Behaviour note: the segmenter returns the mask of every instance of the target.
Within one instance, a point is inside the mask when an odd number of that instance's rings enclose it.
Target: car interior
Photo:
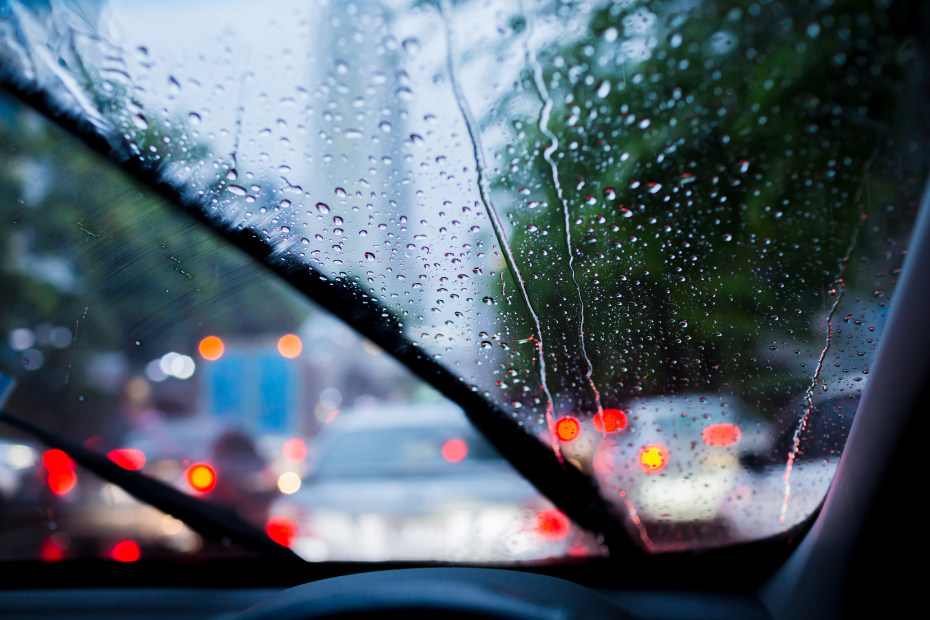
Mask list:
[[[912,226],[903,224],[908,230],[903,248],[889,240],[876,240],[876,256],[882,253],[882,243],[887,243],[887,256],[904,257],[900,273],[895,273],[892,295],[887,307],[882,305],[882,327],[874,357],[868,357],[864,365],[845,370],[837,363],[837,374],[845,373],[849,384],[858,386],[854,398],[833,387],[834,392],[828,392],[826,383],[823,383],[823,394],[818,383],[818,374],[832,359],[826,353],[831,349],[830,337],[844,333],[835,330],[842,326],[840,312],[836,312],[844,290],[847,263],[852,263],[852,251],[860,228],[854,228],[849,250],[843,253],[847,238],[835,242],[841,247],[835,258],[839,265],[839,276],[827,271],[824,282],[834,288],[817,298],[817,312],[829,310],[829,312],[809,314],[816,320],[825,315],[826,348],[809,364],[801,355],[802,376],[806,380],[816,365],[810,388],[792,388],[790,396],[805,407],[809,403],[800,425],[793,419],[784,424],[758,425],[760,437],[774,445],[773,455],[789,453],[788,468],[784,474],[784,458],[775,458],[776,481],[780,486],[783,475],[785,487],[804,431],[808,433],[801,451],[809,461],[828,465],[835,468],[832,481],[819,506],[798,523],[786,525],[779,531],[768,532],[765,535],[750,535],[738,540],[725,538],[722,544],[692,544],[685,533],[685,542],[672,524],[664,547],[648,542],[645,532],[654,533],[654,525],[639,522],[633,500],[620,488],[618,493],[613,493],[613,499],[605,499],[616,482],[601,471],[598,460],[571,451],[582,442],[571,443],[579,433],[578,420],[573,417],[560,417],[560,421],[571,420],[576,425],[571,436],[564,436],[553,422],[559,406],[570,400],[564,394],[572,392],[578,397],[571,406],[583,409],[589,406],[599,417],[594,419],[592,428],[598,429],[591,444],[608,436],[604,429],[611,387],[598,390],[592,377],[598,378],[601,368],[595,355],[592,363],[585,348],[584,315],[585,304],[612,303],[607,296],[584,298],[574,268],[587,263],[584,253],[578,252],[573,265],[571,252],[572,231],[582,231],[580,224],[571,229],[568,206],[564,211],[564,233],[568,238],[568,261],[560,268],[562,271],[543,272],[542,281],[550,280],[553,295],[566,298],[577,288],[579,304],[581,305],[582,324],[579,328],[581,347],[577,351],[571,349],[574,344],[565,344],[566,358],[575,356],[577,364],[573,369],[576,377],[581,377],[579,384],[566,379],[564,385],[552,380],[546,386],[545,371],[541,371],[541,386],[534,386],[535,405],[525,405],[533,410],[533,416],[519,411],[519,404],[508,410],[508,402],[519,400],[518,381],[504,388],[513,388],[512,392],[497,392],[494,381],[501,376],[493,374],[504,368],[506,364],[511,364],[508,357],[485,357],[485,368],[477,360],[474,364],[478,371],[459,363],[453,346],[429,348],[440,339],[431,331],[428,315],[421,333],[411,333],[420,328],[419,319],[403,315],[398,309],[404,306],[392,306],[387,293],[382,298],[373,282],[382,282],[388,278],[373,273],[382,266],[368,267],[368,262],[375,262],[374,253],[370,259],[361,245],[356,248],[350,240],[338,249],[320,235],[318,241],[303,240],[305,246],[332,249],[336,253],[304,256],[299,242],[290,247],[274,231],[268,232],[267,220],[275,216],[274,208],[266,215],[262,206],[262,216],[269,218],[256,224],[230,225],[237,222],[250,222],[248,216],[251,216],[252,203],[247,198],[263,200],[261,192],[248,186],[244,172],[250,165],[245,155],[240,155],[238,132],[211,129],[217,142],[234,141],[233,163],[222,167],[192,146],[183,157],[170,149],[176,147],[167,140],[148,151],[138,147],[150,139],[148,122],[141,116],[143,110],[152,117],[152,113],[139,102],[145,98],[132,99],[135,95],[125,95],[136,107],[128,106],[130,129],[123,128],[114,119],[127,112],[118,103],[108,103],[99,92],[93,94],[99,95],[97,101],[76,85],[81,78],[93,84],[123,55],[129,55],[129,44],[119,40],[105,25],[110,11],[120,12],[120,2],[112,8],[105,2],[74,2],[74,6],[57,7],[58,3],[0,2],[0,117],[14,115],[5,110],[27,110],[36,117],[32,122],[49,126],[97,158],[114,173],[124,177],[165,205],[171,218],[176,218],[183,226],[203,231],[214,242],[228,246],[237,259],[260,267],[258,278],[282,282],[289,289],[309,299],[463,410],[468,421],[483,436],[490,448],[482,442],[481,450],[494,450],[521,476],[550,503],[545,508],[558,507],[573,522],[572,528],[578,528],[577,537],[568,540],[596,540],[582,550],[579,543],[563,556],[529,561],[502,562],[386,559],[383,561],[347,561],[339,558],[305,562],[306,557],[296,545],[283,541],[270,534],[268,536],[256,525],[257,520],[231,509],[239,496],[233,495],[227,506],[201,500],[202,495],[186,491],[176,484],[131,470],[95,448],[95,444],[78,438],[67,424],[48,424],[48,417],[33,416],[7,403],[7,394],[14,394],[14,383],[7,378],[8,359],[17,362],[17,372],[22,371],[17,377],[28,377],[19,361],[26,354],[6,355],[6,350],[0,351],[0,422],[4,424],[4,436],[8,427],[15,430],[14,438],[26,437],[44,449],[61,450],[77,464],[77,475],[100,478],[150,506],[157,508],[161,513],[175,517],[213,546],[204,546],[204,549],[217,553],[198,555],[138,555],[131,562],[113,561],[116,557],[71,556],[58,562],[35,558],[8,559],[6,555],[0,560],[0,616],[5,618],[57,618],[151,617],[202,618],[203,617],[270,619],[270,618],[374,618],[384,616],[419,618],[436,617],[439,613],[452,618],[498,618],[503,620],[523,620],[542,618],[657,618],[657,619],[711,619],[712,618],[789,620],[787,619],[861,618],[878,615],[919,613],[922,602],[922,572],[920,569],[923,551],[922,533],[909,529],[918,514],[921,483],[918,479],[921,469],[917,461],[922,452],[921,439],[925,436],[927,398],[930,398],[930,330],[927,317],[930,317],[930,182],[926,170],[921,169],[922,194],[914,198],[916,215]],[[481,76],[462,77],[468,68],[469,58],[481,57],[484,52],[500,65],[501,72],[508,71],[509,63],[519,63],[521,76],[511,81],[522,84],[527,92],[538,93],[543,101],[537,127],[540,139],[528,148],[536,173],[548,183],[554,183],[552,188],[531,190],[560,200],[567,206],[564,196],[584,196],[583,182],[578,184],[577,192],[562,187],[556,162],[566,166],[568,160],[557,159],[559,140],[556,136],[572,136],[577,123],[598,122],[596,114],[586,120],[550,124],[547,116],[553,109],[560,110],[557,98],[548,99],[547,85],[553,94],[565,86],[547,73],[551,61],[552,67],[561,68],[559,53],[567,57],[576,54],[593,59],[595,51],[586,51],[584,36],[577,35],[577,40],[563,48],[550,41],[550,47],[540,46],[538,59],[530,44],[535,36],[550,36],[555,41],[573,28],[583,30],[589,27],[611,45],[617,38],[630,44],[625,49],[630,58],[640,58],[643,63],[650,58],[660,57],[663,65],[684,72],[685,66],[666,61],[657,50],[677,50],[682,45],[680,36],[672,33],[689,21],[702,19],[739,22],[740,16],[782,15],[780,26],[787,31],[789,22],[807,37],[805,44],[814,45],[821,27],[793,24],[791,3],[757,0],[753,2],[707,2],[707,16],[701,7],[706,3],[672,2],[532,3],[532,9],[548,16],[550,21],[539,19],[536,28],[528,24],[523,3],[496,3],[494,1],[462,0],[461,2],[453,2],[452,0],[442,0],[440,2],[332,2],[337,8],[331,9],[333,15],[338,15],[340,18],[355,17],[359,23],[365,23],[364,15],[408,11],[419,17],[422,14],[443,16],[441,23],[444,25],[445,31],[435,28],[433,22],[424,21],[438,38],[446,37],[449,54],[445,58],[441,49],[429,47],[429,39],[423,34],[419,49],[412,37],[395,46],[415,56],[416,53],[430,55],[433,51],[443,58],[424,61],[428,78],[425,81],[456,96],[444,102],[463,117],[452,140],[458,148],[473,159],[455,169],[455,174],[436,176],[456,189],[461,181],[455,177],[460,174],[464,179],[476,175],[472,191],[477,212],[483,201],[487,216],[482,221],[486,229],[474,235],[500,250],[487,264],[499,265],[501,283],[504,280],[505,271],[516,273],[515,280],[530,272],[539,258],[530,250],[526,254],[520,254],[527,246],[520,230],[536,225],[526,226],[514,217],[503,224],[491,205],[492,196],[500,204],[505,201],[498,196],[501,187],[512,187],[525,172],[515,163],[509,173],[503,159],[490,157],[492,166],[483,161],[481,139],[492,142],[496,137],[502,143],[487,150],[499,147],[508,153],[506,141],[501,135],[510,136],[505,129],[530,142],[521,126],[505,115],[521,112],[523,101],[515,95],[512,99],[503,96],[496,106],[486,106],[488,109],[469,110],[467,97],[463,97],[461,92],[472,90],[483,93],[484,81],[506,93],[518,87],[510,85],[505,78],[493,77],[483,80]],[[804,12],[816,10],[847,12],[859,18],[850,18],[849,23],[840,21],[847,34],[854,21],[864,28],[870,19],[878,23],[889,13],[894,21],[906,16],[911,19],[906,32],[910,33],[906,42],[892,40],[891,34],[882,40],[904,66],[921,68],[923,73],[909,82],[926,86],[926,77],[930,74],[927,37],[920,38],[918,35],[927,34],[930,26],[930,6],[923,6],[920,2],[850,1],[800,3]],[[471,51],[456,57],[451,51],[454,42],[467,40],[469,28],[481,29],[473,23],[491,15],[500,23],[488,28],[500,34],[507,23],[508,33],[500,40],[512,36],[525,42],[514,48],[516,52],[502,44],[500,49]],[[377,167],[393,166],[382,158],[382,150],[395,147],[386,136],[394,136],[383,124],[374,124],[374,138],[366,137],[365,145],[375,156],[352,159],[354,151],[345,146],[342,165],[368,171],[371,180],[357,183],[367,190],[378,183]],[[542,334],[547,329],[568,331],[575,324],[567,311],[561,316],[540,314],[542,321],[534,311],[533,289],[524,286],[522,293],[525,297],[528,314],[513,313],[505,318],[522,327],[532,326],[535,321],[539,349],[531,349],[539,352],[530,365],[543,361]],[[226,392],[235,392],[235,384],[241,382],[241,374],[232,381],[222,380],[219,364],[210,367],[207,362],[211,357],[204,350],[201,340],[200,358],[197,358],[197,378],[209,377],[215,390],[209,405],[219,411],[222,408],[221,394],[225,390]],[[455,424],[461,423],[454,419],[454,424],[450,422],[446,430],[424,432],[437,449],[423,457],[423,462],[436,464],[450,470],[465,454],[450,456],[446,451],[454,434]],[[403,451],[414,453],[422,449],[416,431],[407,431],[403,423],[385,425],[392,437],[401,437],[408,443],[397,440],[394,449],[372,458],[371,462],[387,470],[389,457]],[[628,392],[623,392],[625,398],[693,392],[704,402],[706,393],[687,383],[687,379],[682,384],[647,384],[646,377]],[[297,184],[287,166],[274,166],[276,179],[267,182],[264,176],[254,175],[254,187],[262,183],[279,184],[280,196],[290,196],[290,198],[278,203],[278,194],[274,198],[276,204],[284,204],[284,210],[291,206],[291,200],[298,204],[304,190],[299,187],[299,192],[291,191]],[[341,411],[350,408],[346,403],[341,408],[338,401],[324,411],[318,404],[314,412],[319,427],[325,429],[329,428],[328,432],[338,432],[340,428],[352,428],[353,419]],[[323,43],[332,44],[334,57],[346,44],[356,49],[359,57],[373,63],[372,75],[381,77],[381,65],[371,59],[376,57],[375,44],[356,37],[354,40],[340,40],[335,34]],[[510,337],[496,338],[489,318],[482,316],[468,328],[486,330],[474,341],[493,349],[488,355],[511,355],[506,345],[498,346],[498,341],[520,342]],[[88,20],[100,29],[90,38],[93,49],[104,52],[81,58],[87,64],[75,63],[74,56],[79,56],[83,39],[72,35],[64,36],[63,40],[71,42],[63,45],[55,36],[80,31]],[[921,142],[927,133],[928,112],[923,106],[926,97],[914,94],[917,119],[903,129],[914,134],[907,137],[921,143],[925,152],[928,146]],[[741,32],[737,26],[712,25],[715,37],[705,47],[692,47],[697,59],[728,53],[718,50],[729,32]],[[404,271],[411,281],[421,272],[424,274],[448,274],[429,262],[441,260],[431,255],[426,261],[420,256],[396,271]],[[242,144],[247,144],[250,130],[259,137],[259,124],[249,128],[249,116],[238,108],[246,109],[241,102],[231,108],[230,124],[243,133]],[[734,450],[733,462],[738,460],[738,468],[757,473],[763,469],[763,461],[772,454],[738,453]],[[859,127],[864,143],[872,139],[870,131],[877,131],[880,137],[873,140],[892,142],[891,129],[881,134],[870,123],[868,118],[859,118],[842,129],[852,131],[848,127]],[[14,229],[19,208],[14,197],[0,197],[0,213],[4,214],[2,227]],[[313,225],[330,226],[330,207],[320,202],[305,211],[307,219]],[[593,78],[585,86],[583,77],[576,79],[577,86],[597,92],[601,100],[620,91],[619,81],[603,86],[598,84]],[[286,126],[284,110],[296,104],[291,98],[277,103],[259,98],[258,107],[271,109],[273,115],[280,112],[281,119],[278,121],[278,129]],[[361,474],[372,476],[369,461],[336,463],[347,478]],[[477,308],[503,305],[500,297],[506,297],[510,281],[503,285],[505,295],[499,296],[500,288],[493,289],[494,300],[489,292],[486,300],[476,299]],[[864,178],[870,178],[872,167],[885,171],[881,162],[875,163],[878,146],[866,150],[874,153],[861,161]],[[192,65],[215,52],[228,60],[234,53],[205,43],[202,59],[189,58]],[[0,155],[0,165],[17,166],[21,157],[18,150],[5,147],[9,152]],[[396,147],[397,154],[407,148],[420,148],[414,136],[422,142],[423,138],[411,130],[404,135],[402,148]],[[335,136],[319,137],[320,144],[356,144],[357,137]],[[417,390],[401,380],[385,379],[396,391],[408,395]],[[88,172],[85,186],[74,190],[76,196],[105,178],[92,171]],[[288,414],[282,413],[280,419],[270,416],[255,423],[259,428],[275,428]],[[383,116],[401,127],[403,114],[383,105]],[[170,380],[183,387],[180,375],[185,371],[180,365],[170,366],[178,356],[167,362],[170,371],[177,374]],[[243,338],[242,356],[259,358],[253,343]],[[873,212],[861,209],[849,219],[853,222],[871,221]],[[675,169],[676,178],[682,179],[682,187],[686,188],[694,174]],[[834,236],[846,229],[837,223],[840,217],[827,219]],[[411,407],[397,407],[397,419],[412,419]],[[305,127],[280,129],[289,137],[308,133]],[[300,470],[305,489],[314,481],[314,472]],[[633,180],[629,194],[631,210],[636,202],[634,191],[640,189],[638,180]],[[376,80],[366,96],[384,96],[378,89],[385,82]],[[412,85],[416,81],[401,70],[398,75],[399,84]],[[134,436],[139,437],[140,446],[148,435],[155,437],[154,432],[137,429]],[[366,411],[363,406],[370,401],[356,400],[360,403],[356,419],[364,421]],[[139,46],[132,53],[148,58],[157,54]],[[643,451],[638,452],[644,474],[639,468],[634,468],[637,476],[647,475]],[[445,203],[439,208],[431,203],[419,214],[428,213],[432,217],[430,210],[452,209]],[[795,98],[802,101],[800,106],[815,106],[809,101],[814,98],[803,93]],[[398,194],[411,200],[430,201],[412,190],[409,194]],[[82,234],[96,237],[103,232],[84,230],[84,222],[76,222]],[[256,171],[267,165],[259,154],[251,162]],[[622,121],[622,126],[634,128],[639,127],[642,123],[633,118]],[[812,245],[819,251],[834,241],[817,239]],[[332,74],[353,75],[354,67],[342,71],[338,62]],[[185,116],[188,123],[210,123],[201,118],[201,115]],[[208,163],[193,172],[188,164],[195,159]],[[241,73],[239,88],[254,78],[248,72]],[[718,387],[722,393],[729,383],[706,384],[711,386],[706,392],[711,392]],[[678,436],[663,439],[674,453]],[[585,157],[600,158],[597,154],[592,155],[593,150],[580,155],[582,163],[574,162],[581,169]],[[498,170],[499,176],[490,180],[481,176],[489,170]],[[356,275],[367,270],[371,287],[362,286],[364,278]],[[447,317],[447,309],[433,307],[434,316]],[[686,345],[668,350],[679,351],[684,360],[689,353]],[[338,435],[326,439],[322,445],[339,445]],[[10,287],[9,292],[0,290],[0,298],[21,294]],[[611,73],[626,72],[626,64],[608,68]],[[322,170],[330,170],[330,159],[320,156]],[[509,289],[510,298],[520,298],[520,286]],[[617,210],[616,220],[638,217]],[[682,445],[690,441],[690,449],[695,449],[698,439],[681,438]],[[4,265],[8,272],[13,272],[13,258],[1,256],[10,266]],[[705,188],[709,194],[716,191],[717,177]],[[661,42],[650,41],[651,32],[662,32]],[[327,322],[320,332],[335,333],[336,328]],[[435,162],[440,160],[432,151],[422,162]],[[0,301],[0,319],[5,306],[13,307],[13,301]],[[325,65],[329,59],[324,56],[307,62]],[[645,193],[661,195],[662,187],[645,189]],[[498,458],[485,452],[472,454],[475,458]],[[224,10],[218,4],[209,4],[206,12]],[[572,113],[573,99],[569,96],[565,115]],[[284,358],[292,357],[278,342],[278,350]],[[637,74],[646,86],[643,86],[648,91],[649,77],[643,77],[646,73]],[[157,61],[145,60],[139,64],[147,69],[150,64],[157,66]],[[172,20],[171,16],[158,18],[160,27]],[[622,432],[627,424],[626,417],[615,425]],[[319,368],[338,365],[331,359],[320,364]],[[0,245],[0,250],[8,249],[8,256],[13,257],[15,248]],[[346,216],[348,224],[334,224],[351,230],[351,215]],[[562,210],[552,220],[562,227]],[[804,260],[815,262],[814,251],[806,259],[799,260],[805,270]],[[356,272],[351,259],[363,257]],[[713,532],[717,521],[698,532]],[[290,142],[279,140],[279,148],[290,148]],[[852,201],[865,204],[860,191]],[[311,342],[306,330],[300,333],[305,343]],[[402,277],[389,268],[385,272],[400,280]],[[287,308],[270,308],[269,312],[281,310],[282,316],[287,314]],[[216,456],[208,454],[196,459],[204,462]],[[494,287],[502,287],[491,273],[490,280]],[[875,291],[875,298],[886,298],[885,291]],[[243,14],[243,19],[231,19],[230,23],[247,21],[248,14]],[[234,339],[226,339],[230,351],[234,350]],[[352,379],[350,382],[365,383],[375,379]],[[743,425],[743,435],[748,436],[751,425]],[[412,235],[409,252],[417,252]],[[178,80],[188,89],[193,80]],[[497,113],[507,118],[496,126]],[[463,207],[463,220],[467,220],[469,206]],[[30,347],[8,347],[22,353]],[[743,352],[747,358],[758,354],[753,350]],[[377,475],[385,472],[374,472],[375,484],[382,484]],[[464,309],[472,300],[456,302]],[[834,64],[843,64],[830,50]],[[221,94],[218,99],[244,97]],[[478,269],[471,273],[477,280],[482,275]],[[758,123],[745,132],[760,131]],[[385,203],[390,194],[385,190],[381,195]],[[664,151],[673,159],[675,148]],[[125,93],[117,93],[112,101],[118,101]],[[716,237],[730,243],[730,235]],[[215,196],[227,196],[230,202],[224,202]],[[623,244],[641,241],[623,238]],[[771,361],[760,362],[760,366],[777,364]],[[113,265],[101,266],[101,270],[115,269]],[[336,197],[347,192],[337,187]],[[74,334],[74,348],[77,347],[77,326]],[[176,272],[184,269],[184,266],[171,266]],[[6,319],[0,324],[0,329],[7,329]],[[453,446],[464,451],[464,442]],[[842,200],[850,200],[849,192],[843,194]],[[390,184],[402,185],[390,176]],[[505,238],[515,240],[512,249]],[[406,100],[407,95],[397,95],[397,100]],[[774,237],[779,234],[778,227],[772,228]],[[310,354],[296,351],[293,357]],[[520,20],[512,17],[511,12],[520,14]],[[7,538],[0,539],[0,546],[7,544]],[[383,371],[384,377],[394,377],[388,371]],[[0,132],[0,140],[11,134]],[[643,204],[649,204],[647,198],[639,197]],[[388,284],[379,289],[393,291]],[[645,385],[645,396],[637,392]],[[275,384],[274,389],[284,391],[280,384]],[[459,21],[445,19],[453,14]],[[623,85],[626,87],[627,75],[623,73]],[[587,45],[593,50],[601,43]],[[652,82],[658,90],[659,78]],[[417,239],[417,244],[433,242]],[[540,302],[542,308],[553,301]],[[689,321],[681,321],[685,331]],[[584,146],[571,146],[584,152]],[[596,445],[616,447],[605,442]],[[631,443],[626,449],[639,449]],[[249,51],[260,57],[260,50]],[[165,111],[164,118],[175,118]],[[364,102],[358,103],[356,109],[362,109]],[[651,340],[645,348],[656,346]],[[519,268],[520,261],[525,261],[523,270]],[[585,425],[588,419],[578,414]],[[873,70],[873,77],[878,81],[877,71]],[[663,469],[664,460],[655,467]],[[793,220],[792,226],[804,227]],[[355,86],[347,86],[343,95]],[[762,298],[763,292],[751,293]],[[338,83],[331,88],[338,93]],[[664,205],[656,211],[669,210]],[[616,362],[616,369],[626,362]],[[770,347],[773,351],[771,359],[775,359],[774,346]],[[436,276],[444,288],[447,284]],[[837,341],[834,346],[841,347],[844,344]],[[215,473],[208,492],[213,488]],[[619,286],[625,286],[618,275]],[[388,411],[386,404],[377,405]],[[370,448],[372,454],[376,452],[376,446]],[[286,492],[278,480],[278,488]],[[282,58],[282,65],[291,61]],[[423,411],[430,411],[428,402]],[[760,314],[759,325],[765,321]],[[484,101],[475,96],[472,101]],[[175,156],[178,166],[170,159]],[[421,194],[428,195],[428,190],[422,190]],[[406,501],[412,504],[411,494]],[[587,366],[577,360],[583,358]],[[771,393],[779,393],[776,386]],[[641,127],[646,132],[648,123]],[[169,315],[174,310],[168,305]],[[524,402],[531,403],[530,395]],[[808,133],[816,133],[816,128],[810,130]],[[252,145],[261,142],[255,138]],[[519,375],[514,369],[511,376]],[[379,138],[390,146],[378,142]],[[852,313],[844,320],[848,323]],[[187,376],[194,373],[193,366]],[[523,394],[531,393],[528,387]],[[724,143],[729,144],[729,134]],[[672,141],[662,143],[667,147]],[[538,207],[532,203],[530,210]],[[545,327],[542,322],[555,327]],[[253,370],[256,375],[263,370]],[[546,391],[541,401],[539,395]],[[157,438],[150,441],[157,445]],[[227,288],[235,288],[235,282]],[[558,368],[558,356],[554,365]],[[665,475],[673,468],[665,469]],[[312,196],[309,189],[305,195]],[[445,322],[451,326],[452,319]],[[175,472],[180,478],[181,470]],[[847,86],[858,87],[858,83]],[[153,453],[147,446],[145,451]],[[787,493],[785,498],[785,506],[787,507]],[[841,41],[845,35],[838,35]],[[610,324],[607,318],[603,324]]]

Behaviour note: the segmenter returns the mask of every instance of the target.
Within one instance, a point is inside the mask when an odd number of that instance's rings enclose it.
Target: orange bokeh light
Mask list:
[[[566,416],[557,420],[555,429],[557,437],[563,441],[572,441],[577,437],[580,431],[580,424],[576,418],[570,416]]]
[[[196,490],[202,492],[207,492],[213,489],[216,483],[216,474],[212,467],[203,463],[197,463],[188,468],[186,475],[187,480],[191,487]]]
[[[223,341],[219,337],[213,336],[208,336],[201,340],[198,347],[199,352],[202,357],[207,360],[212,361],[218,360],[223,355],[225,348]]]
[[[277,345],[277,349],[282,356],[290,359],[295,358],[301,354],[303,346],[301,340],[297,335],[291,334],[287,334],[280,338]]]
[[[607,433],[611,433],[625,430],[628,420],[626,413],[618,409],[604,409],[602,413],[596,414],[593,419],[593,425],[598,432]]]
[[[702,430],[702,439],[706,445],[718,447],[734,445],[741,439],[741,431],[736,425],[728,423],[712,424]]]

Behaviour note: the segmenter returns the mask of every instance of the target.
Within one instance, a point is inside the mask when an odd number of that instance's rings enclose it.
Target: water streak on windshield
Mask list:
[[[876,149],[865,163],[863,181],[856,193],[855,200],[859,207],[859,219],[857,225],[853,228],[846,252],[837,261],[837,274],[827,293],[834,297],[826,316],[825,337],[824,347],[817,360],[811,383],[803,397],[807,405],[794,431],[784,473],[784,497],[779,515],[779,522],[784,523],[788,513],[791,489],[790,480],[792,471],[800,446],[802,434],[814,407],[814,392],[817,388],[823,368],[825,358],[830,350],[834,333],[834,316],[841,303],[846,292],[846,284],[844,277],[848,264],[857,244],[861,228],[866,218],[866,204],[862,200],[862,195],[868,186],[869,172],[878,153]],[[867,202],[871,201],[870,197],[866,194]]]
[[[584,301],[574,268],[574,250],[572,240],[569,207],[561,185],[557,163],[553,160],[553,154],[559,151],[560,146],[558,138],[549,128],[550,118],[554,104],[545,85],[542,68],[534,51],[531,47],[534,17],[527,15],[527,33],[525,42],[526,54],[535,86],[542,104],[539,116],[538,126],[540,131],[550,142],[543,152],[543,158],[550,168],[553,188],[564,215],[567,265],[571,280],[577,294],[578,308],[578,326],[579,348],[586,367],[585,375],[593,395],[596,409],[594,415],[603,415],[603,410],[599,393],[592,378],[594,370],[586,349],[584,327]]]
[[[483,150],[475,122],[455,75],[453,55],[454,42],[453,35],[447,16],[451,9],[450,0],[443,0],[440,4],[440,14],[443,21],[446,43],[447,67],[456,102],[466,125],[474,154],[478,188],[482,203],[492,223],[496,238],[504,254],[509,272],[519,288],[526,306],[536,328],[536,333],[527,340],[535,342],[538,358],[540,383],[546,397],[545,413],[551,444],[556,454],[561,458],[561,452],[555,430],[555,422],[553,418],[553,399],[548,386],[546,362],[546,351],[543,332],[538,313],[534,308],[528,293],[527,285],[517,265],[498,214],[491,201],[485,169]]]

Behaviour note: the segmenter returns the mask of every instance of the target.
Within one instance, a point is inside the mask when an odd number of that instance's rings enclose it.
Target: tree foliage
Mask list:
[[[544,328],[558,389],[573,390],[585,382],[586,364],[564,340],[580,340],[582,315],[584,339],[603,406],[614,406],[637,394],[726,388],[758,401],[782,390],[782,400],[810,381],[815,369],[807,355],[824,345],[827,314],[844,293],[850,305],[866,294],[883,307],[917,203],[927,164],[924,75],[915,42],[918,7],[863,0],[792,3],[719,0],[694,4],[675,2],[614,2],[596,11],[585,34],[572,41],[551,41],[534,52],[542,79],[529,66],[517,96],[552,100],[551,117],[520,118],[502,158],[507,164],[496,179],[498,197],[507,192],[514,254]],[[778,369],[786,353],[778,348],[795,349],[792,367]],[[540,24],[553,17],[543,13],[528,17]],[[594,410],[590,395],[580,408]]]

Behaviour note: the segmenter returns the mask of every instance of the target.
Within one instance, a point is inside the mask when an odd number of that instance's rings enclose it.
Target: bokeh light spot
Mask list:
[[[561,540],[568,536],[570,529],[570,523],[567,517],[560,511],[555,509],[539,511],[534,517],[533,526],[533,530],[538,536],[544,540],[552,542]]]
[[[461,439],[455,438],[447,441],[443,444],[441,451],[442,456],[447,462],[454,463],[462,461],[467,455],[468,447],[465,441]]]
[[[201,340],[198,347],[198,351],[203,358],[210,361],[218,360],[223,354],[225,349],[223,341],[219,337],[213,336],[208,336]]]
[[[308,451],[307,445],[305,441],[299,437],[295,437],[287,440],[283,445],[282,452],[284,459],[292,463],[298,463],[302,461],[306,458]]]
[[[301,478],[296,472],[290,471],[286,471],[280,475],[277,481],[277,486],[281,493],[288,495],[295,493],[300,489],[301,483]]]
[[[118,449],[108,452],[108,458],[121,467],[128,470],[139,470],[143,468],[146,461],[144,453],[140,450],[136,449]]]
[[[293,539],[297,534],[297,527],[292,521],[284,517],[270,517],[266,524],[266,534],[275,542],[284,546],[290,546]]]
[[[641,449],[639,455],[639,463],[643,470],[647,472],[653,472],[662,469],[667,463],[669,453],[667,448],[660,444],[650,444]]]
[[[607,433],[612,433],[625,430],[628,420],[626,413],[618,409],[604,409],[602,413],[596,414],[593,419],[593,425],[598,432]]]
[[[578,435],[580,431],[580,422],[575,418],[570,416],[566,416],[556,421],[556,434],[559,439],[566,442],[574,440]]]
[[[216,483],[216,474],[212,467],[203,463],[193,464],[187,471],[186,476],[188,482],[192,488],[200,492],[208,492],[214,488]]]
[[[741,431],[736,425],[728,423],[712,424],[702,430],[702,439],[706,445],[718,447],[734,445],[741,439]]]
[[[303,346],[300,338],[293,334],[288,334],[281,337],[278,342],[277,346],[279,353],[284,357],[290,359],[298,357],[302,351]]]
[[[124,540],[114,545],[108,554],[110,558],[119,562],[135,562],[140,558],[141,553],[139,546],[136,542],[129,540]]]

